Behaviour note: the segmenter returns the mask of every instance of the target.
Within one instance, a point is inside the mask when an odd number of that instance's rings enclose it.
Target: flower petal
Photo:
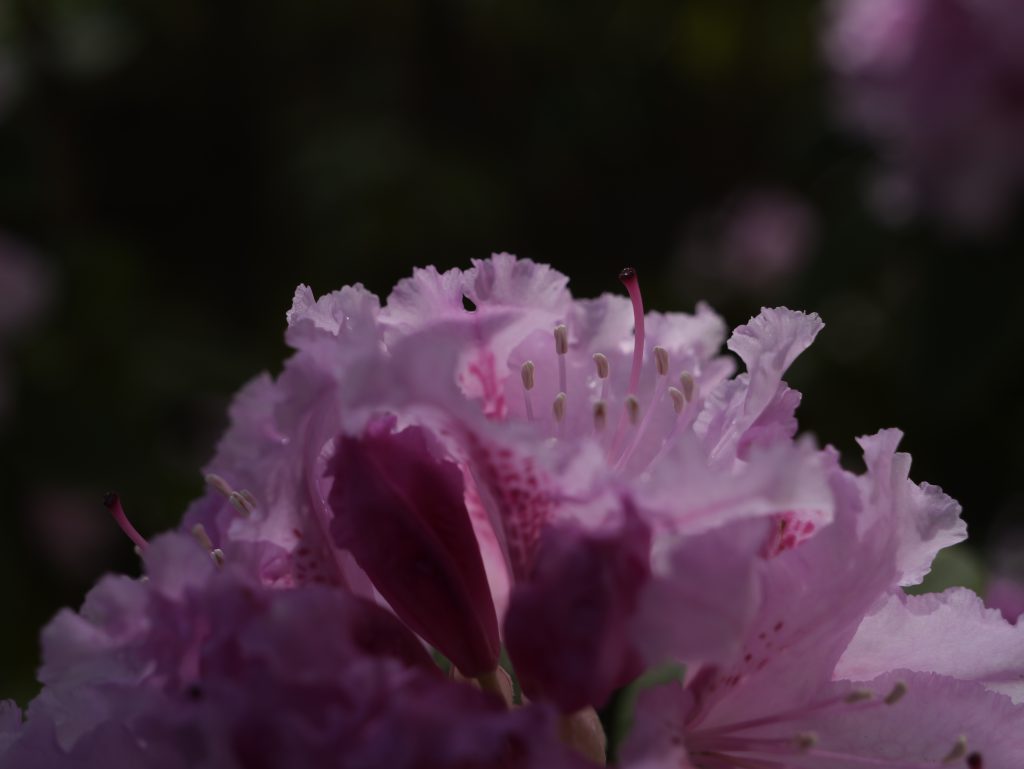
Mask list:
[[[835,678],[866,680],[889,670],[901,668],[925,672],[933,672],[961,679],[981,682],[991,689],[1007,694],[1016,702],[1024,701],[1024,626],[1010,625],[996,609],[986,609],[981,599],[971,591],[963,588],[952,588],[943,593],[912,596],[897,592],[865,618],[836,668]]]
[[[542,697],[556,703],[564,712],[571,713],[589,705],[600,706],[617,689],[643,670],[630,638],[629,621],[636,610],[638,596],[649,575],[650,530],[632,512],[628,512],[620,527],[612,531],[590,532],[568,525],[549,528],[543,535],[535,567],[529,581],[515,586],[504,626],[508,649],[524,692],[532,698]]]
[[[385,417],[373,421],[359,438],[341,435],[329,471],[335,479],[328,501],[334,516],[330,529],[338,546],[349,550],[397,614],[413,629],[449,657],[464,675],[475,676],[495,669],[499,648],[497,620],[481,558],[464,499],[462,474],[455,464],[437,456],[437,447],[430,446],[428,431],[416,426],[394,433],[395,418]]]

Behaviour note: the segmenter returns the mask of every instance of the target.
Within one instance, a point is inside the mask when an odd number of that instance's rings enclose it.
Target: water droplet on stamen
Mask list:
[[[607,407],[606,402],[602,400],[599,400],[594,403],[593,412],[593,417],[595,429],[598,431],[602,431],[605,427],[607,422]]]

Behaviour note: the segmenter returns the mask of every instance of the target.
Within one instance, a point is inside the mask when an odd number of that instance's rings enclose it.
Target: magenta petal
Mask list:
[[[361,437],[340,436],[329,471],[335,479],[328,501],[334,516],[330,529],[336,545],[349,550],[396,613],[411,628],[452,660],[461,673],[472,677],[496,668],[500,646],[497,621],[482,561],[465,503],[463,478],[456,465],[435,455],[425,430],[416,426],[394,433],[394,417],[374,418]]]
[[[636,611],[639,593],[650,577],[650,528],[631,513],[618,530],[596,533],[569,526],[548,529],[543,535],[531,580],[514,588],[505,624],[505,641],[524,692],[532,698],[548,698],[566,712],[604,704],[613,691],[642,672],[641,657],[632,644],[629,620]]]

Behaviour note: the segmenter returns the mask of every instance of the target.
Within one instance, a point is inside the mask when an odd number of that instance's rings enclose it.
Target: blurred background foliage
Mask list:
[[[810,0],[653,0],[569,2],[466,0],[251,2],[227,0],[4,0],[0,13],[0,230],[43,264],[49,299],[31,327],[1,340],[9,397],[0,422],[0,578],[6,631],[0,635],[0,688],[23,698],[32,692],[39,628],[62,604],[75,605],[104,570],[137,570],[133,553],[99,504],[104,491],[116,487],[143,533],[172,526],[201,487],[199,471],[224,425],[231,393],[261,369],[280,369],[284,315],[297,282],[309,283],[319,294],[357,280],[382,295],[415,265],[459,266],[502,249],[548,263],[567,273],[578,296],[620,290],[615,275],[625,263],[637,266],[650,308],[687,309],[708,298],[733,326],[772,303],[820,312],[827,328],[790,374],[791,383],[804,392],[801,426],[840,448],[856,467],[854,437],[889,425],[904,428],[915,479],[938,483],[963,503],[977,549],[960,581],[980,581],[976,564],[1022,511],[1024,327],[1020,317],[1022,218],[984,235],[960,236],[932,219],[893,229],[879,222],[864,200],[873,151],[839,130],[820,42],[824,6]],[[790,225],[757,224],[758,200],[788,211]],[[782,244],[762,259],[757,252],[765,239]]]

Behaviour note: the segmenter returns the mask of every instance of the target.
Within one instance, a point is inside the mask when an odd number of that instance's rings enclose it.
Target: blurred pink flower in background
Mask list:
[[[716,212],[699,216],[691,224],[681,245],[681,258],[689,272],[721,283],[729,289],[749,293],[777,290],[797,276],[807,265],[811,257],[817,234],[816,218],[808,203],[795,194],[780,188],[762,187],[743,192]]]
[[[836,0],[825,33],[825,53],[835,73],[840,114],[850,129],[876,143],[882,164],[870,196],[879,213],[896,224],[925,209],[966,228],[983,229],[999,222],[1010,210],[1024,178],[1024,16],[1017,0]]]

